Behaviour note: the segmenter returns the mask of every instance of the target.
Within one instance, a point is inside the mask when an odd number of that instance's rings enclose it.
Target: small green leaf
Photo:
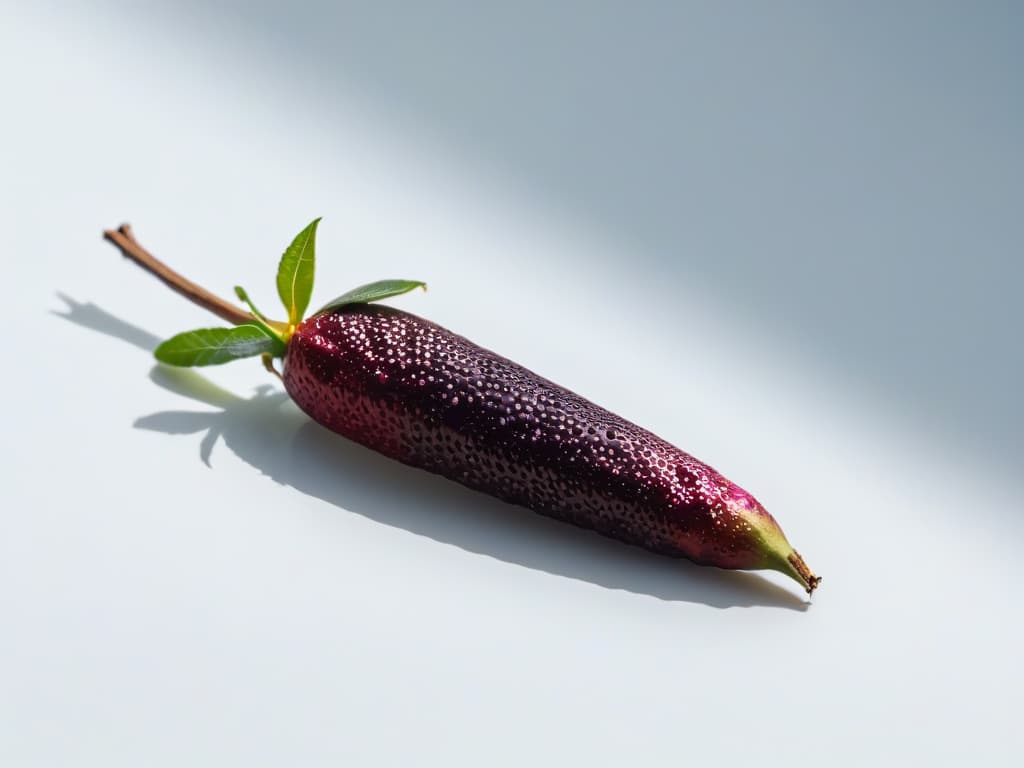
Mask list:
[[[280,332],[284,330],[281,323],[269,320],[256,308],[243,287],[235,286],[234,290],[238,298],[248,306],[257,326],[273,339],[274,343],[273,357],[283,357],[286,351],[286,345]]]
[[[300,322],[308,306],[312,292],[315,267],[315,235],[320,218],[317,218],[298,234],[282,255],[278,268],[277,285],[279,295],[288,313],[288,323],[295,326]]]
[[[246,304],[249,308],[252,315],[266,324],[270,322],[255,306],[242,286],[235,286],[234,291],[239,300]]]
[[[426,291],[426,282],[392,279],[390,280],[383,280],[364,285],[349,291],[330,302],[317,312],[322,312],[337,309],[348,304],[372,302],[403,294],[421,287]]]
[[[231,328],[200,329],[178,334],[159,345],[154,352],[156,358],[162,362],[176,366],[203,366],[221,364],[232,360],[274,352],[275,348],[274,340],[256,325],[242,325]]]

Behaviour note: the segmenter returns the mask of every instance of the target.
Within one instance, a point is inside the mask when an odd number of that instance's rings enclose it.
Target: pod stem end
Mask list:
[[[818,587],[822,579],[818,576],[814,575],[801,556],[798,552],[794,551],[787,558],[788,563],[794,568],[804,585],[809,596],[813,594],[814,590]]]

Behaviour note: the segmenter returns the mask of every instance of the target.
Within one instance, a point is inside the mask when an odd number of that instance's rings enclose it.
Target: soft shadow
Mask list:
[[[544,572],[670,601],[699,603],[718,608],[760,606],[805,610],[809,604],[792,592],[755,574],[700,567],[687,562],[660,557],[512,506],[432,474],[400,464],[330,432],[307,419],[281,391],[264,384],[246,399],[218,387],[193,370],[155,366],[149,378],[162,388],[216,409],[165,411],[138,418],[135,428],[177,435],[200,434],[199,458],[210,467],[215,446],[220,440],[242,460],[279,483],[369,519],[476,553]],[[81,305],[64,298],[73,310],[60,316],[80,325],[143,346],[156,338],[90,304]]]

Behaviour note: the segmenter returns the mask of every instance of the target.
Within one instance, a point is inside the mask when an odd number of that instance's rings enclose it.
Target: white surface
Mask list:
[[[1022,741],[1020,453],[986,415],[986,395],[1011,404],[997,423],[1020,424],[1017,348],[994,346],[1020,332],[971,316],[977,335],[969,344],[938,329],[915,328],[914,350],[968,345],[990,363],[923,417],[895,382],[872,389],[886,359],[849,347],[879,365],[855,380],[782,329],[732,309],[729,289],[627,237],[535,200],[524,187],[395,118],[338,73],[310,84],[290,64],[316,52],[268,43],[231,16],[153,8],[131,11],[100,2],[94,6],[9,5],[0,31],[6,111],[0,151],[7,337],[0,548],[0,765],[714,765],[1016,764]],[[391,463],[326,433],[302,417],[254,361],[197,374],[155,370],[145,349],[164,336],[211,320],[129,265],[98,238],[100,229],[130,219],[145,245],[188,275],[224,295],[238,281],[269,311],[277,256],[289,238],[314,215],[323,215],[316,302],[366,280],[389,276],[426,279],[432,290],[396,301],[503,353],[656,431],[723,470],[762,499],[825,582],[810,609],[783,577],[729,574],[649,557]],[[842,291],[839,261],[809,285],[768,285],[783,313],[812,292]],[[972,257],[987,270],[986,253],[1020,253],[1019,230],[998,219]],[[900,298],[928,310],[937,300],[924,285]],[[1019,269],[989,283],[1019,297]],[[929,361],[905,362],[910,381],[927,381]],[[859,323],[853,309],[839,301],[829,322]],[[886,295],[869,296],[858,312],[887,311]],[[337,30],[360,16],[320,18]],[[1019,134],[1005,161],[1020,164]],[[976,405],[980,421],[956,421]],[[859,228],[853,212],[836,230]]]

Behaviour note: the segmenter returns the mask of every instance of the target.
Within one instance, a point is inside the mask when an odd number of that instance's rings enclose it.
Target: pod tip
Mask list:
[[[809,596],[813,594],[814,590],[818,587],[822,579],[812,572],[798,552],[794,551],[788,556],[787,560],[797,573]]]

